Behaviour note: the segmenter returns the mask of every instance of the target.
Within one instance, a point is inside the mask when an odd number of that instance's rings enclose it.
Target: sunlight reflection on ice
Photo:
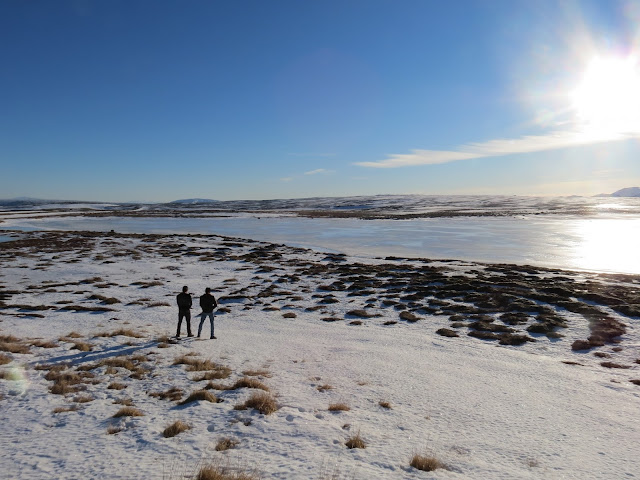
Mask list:
[[[108,231],[112,229],[124,233],[190,233],[217,234],[304,247],[325,251],[342,252],[356,256],[390,256],[437,259],[454,259],[494,263],[528,264],[554,268],[640,274],[640,258],[636,242],[640,235],[640,217],[610,214],[587,218],[561,215],[546,215],[518,217],[467,217],[402,220],[313,219],[293,217],[168,218],[97,218],[75,217],[7,220],[4,228]]]

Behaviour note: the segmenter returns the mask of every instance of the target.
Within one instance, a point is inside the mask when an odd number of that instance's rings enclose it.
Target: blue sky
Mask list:
[[[35,0],[5,0],[0,3],[0,163],[0,199],[18,196],[111,201],[167,201],[181,198],[254,199],[381,194],[594,194],[640,184],[640,137],[636,116],[614,129],[598,124],[586,133],[595,116],[606,117],[602,106],[592,107],[587,119],[578,116],[587,102],[571,103],[570,94],[580,85],[593,58],[626,59],[637,69],[640,50],[640,6],[632,1],[427,0],[297,1]],[[623,118],[637,99],[626,89],[622,99],[611,100],[602,92],[623,89],[588,90],[587,97],[624,105],[607,114]]]

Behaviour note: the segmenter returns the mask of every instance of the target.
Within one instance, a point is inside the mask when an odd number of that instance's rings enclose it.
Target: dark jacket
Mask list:
[[[184,310],[190,309],[192,305],[192,298],[190,294],[182,292],[182,293],[178,294],[177,297],[177,303],[179,307],[179,309]]]
[[[202,309],[203,313],[208,313],[213,312],[213,309],[217,307],[217,303],[215,298],[213,295],[204,293],[204,295],[200,296],[200,306]]]

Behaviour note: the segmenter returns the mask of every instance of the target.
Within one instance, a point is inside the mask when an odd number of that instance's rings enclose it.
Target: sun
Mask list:
[[[583,75],[581,82],[570,94],[570,101],[580,123],[585,130],[597,135],[640,133],[640,70],[637,60],[632,57],[596,57],[590,62]]]

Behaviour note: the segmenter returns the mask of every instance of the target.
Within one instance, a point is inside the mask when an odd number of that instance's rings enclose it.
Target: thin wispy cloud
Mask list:
[[[291,182],[293,179],[293,177],[283,177],[279,179],[281,180],[279,181],[286,182]]]
[[[304,175],[315,175],[323,173],[328,173],[328,170],[321,168],[319,169],[312,170],[310,171],[304,172]]]
[[[415,149],[408,154],[391,154],[384,160],[368,162],[357,162],[356,165],[373,168],[395,168],[420,165],[440,164],[470,159],[554,150],[570,147],[608,142],[637,137],[640,132],[620,133],[596,133],[584,131],[560,130],[543,135],[533,135],[512,139],[499,139],[463,145],[451,151]]]

